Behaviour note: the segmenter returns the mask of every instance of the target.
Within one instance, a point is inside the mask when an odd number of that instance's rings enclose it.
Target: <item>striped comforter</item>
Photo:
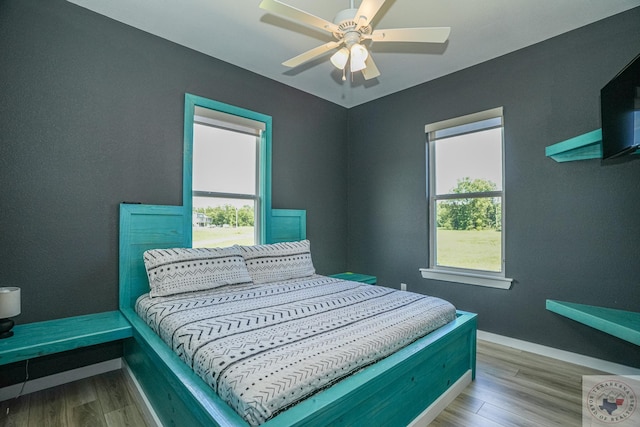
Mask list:
[[[259,285],[245,284],[165,297],[150,298],[148,294],[142,295],[135,304],[137,313],[216,393],[252,425],[259,425],[291,406],[347,376],[387,356],[430,332],[455,319],[455,308],[443,299],[315,275],[301,279]]]

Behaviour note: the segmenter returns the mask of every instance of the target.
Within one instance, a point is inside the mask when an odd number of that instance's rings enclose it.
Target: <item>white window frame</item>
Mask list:
[[[254,225],[254,244],[258,244],[260,240],[260,208],[261,204],[259,192],[260,146],[261,133],[265,130],[264,124],[250,119],[196,106],[193,121],[193,125],[208,126],[220,129],[226,132],[238,133],[251,136],[255,138],[255,179],[253,193],[236,193],[204,191],[192,189],[192,198],[222,199],[252,202],[254,207],[254,218],[256,219]],[[237,207],[236,209],[236,221],[237,219]]]
[[[436,207],[437,202],[448,197],[436,197],[435,166],[435,132],[445,129],[464,125],[495,118],[500,118],[502,129],[504,126],[503,107],[488,110],[430,124],[425,126],[425,131],[427,135],[426,149],[427,157],[427,198],[429,202],[429,268],[420,268],[422,278],[504,289],[509,289],[513,280],[505,277],[505,238],[506,232],[505,223],[505,174],[504,135],[502,139],[502,183],[501,190],[492,192],[477,194],[466,194],[466,196],[496,196],[501,198],[501,218],[502,222],[501,229],[501,272],[493,272],[436,265],[437,243],[437,230]]]

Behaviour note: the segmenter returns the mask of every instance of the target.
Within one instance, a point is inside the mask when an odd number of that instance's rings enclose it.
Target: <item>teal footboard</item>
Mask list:
[[[381,426],[405,426],[417,417],[468,372],[475,376],[476,315],[459,311],[457,319],[388,357],[308,399],[265,423],[263,427],[302,426],[349,426],[358,425]],[[134,336],[125,342],[125,360],[143,389],[157,414],[165,426],[244,426],[248,425],[198,377],[131,311],[124,313],[133,325]]]

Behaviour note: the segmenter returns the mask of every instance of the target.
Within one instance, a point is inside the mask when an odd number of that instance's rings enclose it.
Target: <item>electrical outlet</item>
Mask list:
[[[402,283],[400,284],[400,288],[402,291],[406,291],[407,289],[407,285],[406,283]]]

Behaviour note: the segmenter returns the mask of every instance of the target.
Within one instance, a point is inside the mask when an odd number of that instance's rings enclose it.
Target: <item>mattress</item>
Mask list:
[[[251,425],[259,425],[299,402],[391,354],[421,337],[455,319],[455,308],[447,301],[433,297],[317,275],[304,278],[258,285],[251,283],[162,297],[140,296],[135,304],[137,313],[187,365],[191,367],[214,391]]]

